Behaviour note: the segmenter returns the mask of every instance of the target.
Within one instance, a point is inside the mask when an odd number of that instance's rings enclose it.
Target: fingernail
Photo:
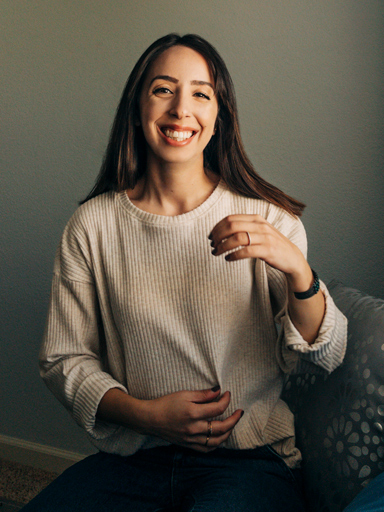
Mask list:
[[[211,391],[216,392],[220,389],[220,385],[216,385],[218,386],[214,386],[212,389],[211,387]]]
[[[211,241],[211,247],[214,247],[214,243],[215,242]]]
[[[212,255],[215,255],[217,253],[217,249],[216,248],[212,250]]]
[[[225,260],[228,261],[230,261],[230,255],[226,255],[228,256],[225,256]]]
[[[213,235],[209,234],[208,239],[212,240],[212,236]]]
[[[242,418],[244,414],[244,409],[241,413],[240,419],[241,418]]]

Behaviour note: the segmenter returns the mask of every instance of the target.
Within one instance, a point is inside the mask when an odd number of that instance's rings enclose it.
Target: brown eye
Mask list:
[[[210,100],[210,97],[207,95],[201,92],[197,92],[196,94],[195,92],[195,96],[200,97],[198,98],[203,98],[209,100]]]
[[[168,88],[164,87],[158,87],[160,88],[156,88],[153,92],[155,94],[172,94],[172,93]]]

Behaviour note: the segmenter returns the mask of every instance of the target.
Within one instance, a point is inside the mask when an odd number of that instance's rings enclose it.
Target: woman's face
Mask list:
[[[218,103],[214,91],[213,78],[206,61],[203,56],[191,49],[183,46],[175,46],[162,53],[151,66],[142,88],[140,99],[140,121],[148,147],[149,157],[149,163],[152,157],[156,160],[163,163],[196,163],[202,166],[203,158],[203,151],[213,135],[218,111]]]

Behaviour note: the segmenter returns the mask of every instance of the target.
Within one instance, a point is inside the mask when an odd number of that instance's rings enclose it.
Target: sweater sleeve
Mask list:
[[[86,244],[69,229],[65,231],[55,259],[55,264],[47,322],[40,354],[40,373],[47,386],[69,411],[76,421],[93,438],[102,439],[114,433],[118,427],[96,419],[98,404],[105,393],[112,388],[119,388],[126,392],[126,388],[112,377],[104,368],[102,354],[103,333],[97,296],[85,250]]]
[[[302,337],[290,318],[288,310],[287,287],[286,278],[282,272],[267,266],[268,283],[272,297],[272,302],[275,315],[275,322],[278,328],[277,357],[282,370],[287,373],[303,371],[318,371],[330,373],[342,363],[345,354],[347,339],[347,320],[336,306],[324,283],[320,282],[321,289],[325,298],[325,314],[317,338],[313,344],[308,344]],[[307,242],[305,230],[300,220],[291,218],[277,227],[307,256]]]

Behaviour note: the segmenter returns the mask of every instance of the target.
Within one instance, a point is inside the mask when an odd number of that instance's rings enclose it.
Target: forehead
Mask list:
[[[178,79],[195,80],[204,80],[213,83],[213,77],[207,62],[201,54],[190,48],[183,46],[174,46],[165,51],[151,64],[145,81],[147,82],[157,75],[168,75]]]

